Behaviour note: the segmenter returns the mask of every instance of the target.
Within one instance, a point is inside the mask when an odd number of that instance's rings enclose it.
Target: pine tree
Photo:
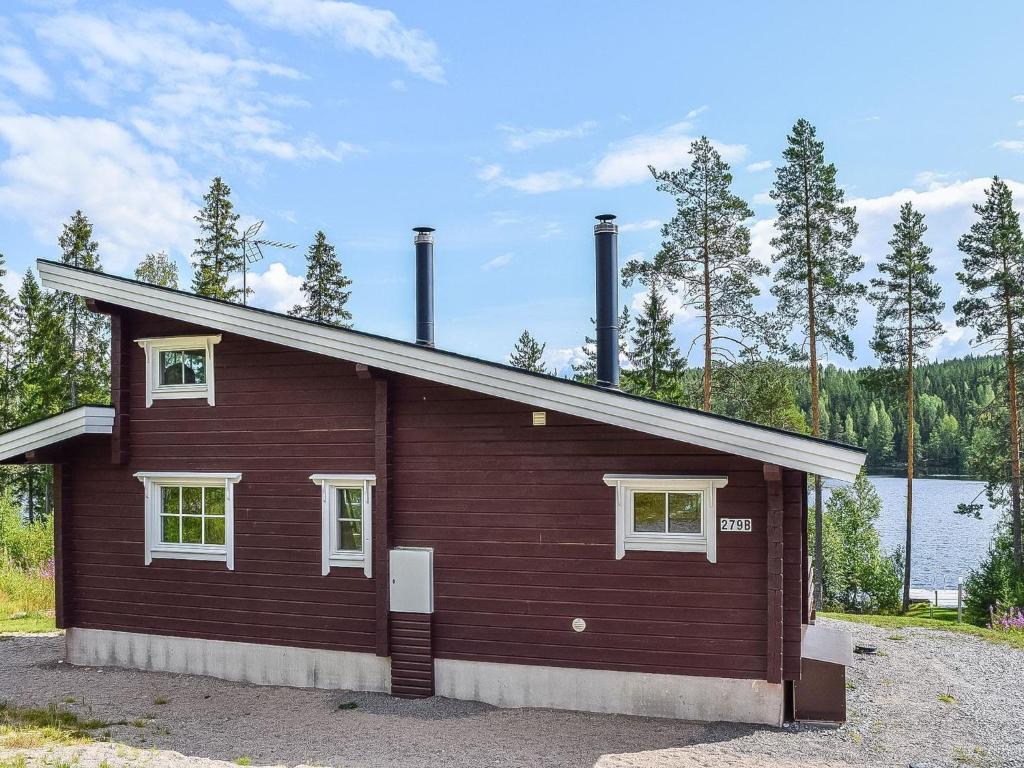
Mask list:
[[[1000,178],[994,177],[984,203],[973,205],[978,219],[959,240],[958,247],[964,255],[963,268],[957,275],[964,288],[964,295],[954,306],[958,325],[973,327],[976,333],[975,344],[997,348],[1004,357],[1006,368],[1010,478],[1011,534],[1014,566],[1019,580],[1024,580],[1024,568],[1022,564],[1020,436],[1017,372],[1021,359],[1021,334],[1024,329],[1024,245],[1018,213],[1014,210],[1011,190]]]
[[[509,358],[510,365],[529,371],[540,373],[547,373],[546,368],[541,361],[547,344],[538,343],[528,330],[524,330],[519,337]]]
[[[851,250],[857,231],[854,207],[845,205],[843,192],[836,182],[836,167],[825,161],[823,142],[817,140],[814,127],[804,119],[799,119],[787,139],[783,165],[777,169],[771,196],[777,206],[776,235],[771,241],[777,266],[772,293],[777,298],[779,314],[789,326],[797,329],[806,342],[804,358],[808,361],[810,373],[811,421],[812,435],[821,436],[818,353],[830,350],[849,358],[853,356],[853,343],[848,330],[856,323],[856,300],[865,293],[865,287],[852,279],[864,264]],[[814,478],[815,519],[815,602],[820,605],[822,565],[822,489],[820,475]]]
[[[703,349],[703,410],[711,411],[713,360],[720,355],[732,361],[736,348],[754,350],[763,325],[756,320],[751,300],[760,293],[755,280],[768,274],[768,267],[750,255],[750,233],[743,222],[754,214],[746,203],[732,192],[732,176],[729,166],[705,136],[691,144],[689,167],[674,171],[659,171],[650,166],[659,190],[675,197],[677,212],[663,230],[668,258],[664,275],[680,291],[684,306],[692,307],[703,318],[700,342]],[[627,286],[635,274],[628,264],[623,274]]]
[[[335,252],[335,247],[328,242],[323,231],[317,231],[314,241],[308,248],[306,276],[301,287],[304,299],[303,303],[297,305],[288,313],[294,316],[347,328],[351,327],[352,314],[345,308],[352,292],[346,289],[351,285],[351,280],[344,275],[341,263]]]
[[[178,267],[165,251],[157,251],[145,255],[135,271],[135,276],[137,280],[150,284],[174,289],[178,289]]]
[[[237,225],[239,215],[234,213],[230,187],[218,176],[213,179],[209,190],[204,197],[204,205],[195,217],[200,227],[200,235],[195,239],[196,247],[192,254],[194,271],[192,289],[197,295],[238,302],[243,296],[243,289],[228,287],[231,273],[243,269]]]
[[[106,317],[90,311],[81,297],[61,292],[53,296],[54,309],[63,320],[69,355],[66,406],[73,409],[82,403],[103,403],[109,400],[109,331]],[[59,239],[63,263],[73,267],[102,272],[97,244],[92,238],[93,226],[79,209],[64,226]]]
[[[941,288],[934,279],[936,269],[931,259],[931,248],[925,244],[923,238],[927,228],[924,222],[924,214],[917,212],[908,201],[901,208],[899,221],[895,224],[888,254],[878,265],[879,277],[872,279],[869,300],[876,306],[876,322],[871,345],[885,371],[902,380],[906,421],[907,456],[906,525],[903,589],[903,612],[909,608],[911,577],[912,547],[915,414],[915,368],[926,360],[926,351],[943,330],[939,315],[946,306],[941,300]]]
[[[631,340],[633,369],[631,375],[631,381],[640,394],[662,400],[677,401],[681,398],[681,388],[680,373],[685,367],[671,329],[673,317],[666,307],[662,288],[658,280],[652,280],[648,286],[648,294],[641,311],[636,318]]]

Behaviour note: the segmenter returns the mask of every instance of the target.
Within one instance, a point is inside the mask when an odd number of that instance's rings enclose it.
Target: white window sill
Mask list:
[[[658,536],[626,535],[623,548],[627,551],[658,551],[707,553],[707,540],[703,537],[672,537],[665,535]]]
[[[218,562],[227,562],[226,548],[222,547],[208,547],[197,545],[188,547],[153,547],[150,554],[153,559],[169,559],[198,560]]]
[[[366,559],[362,553],[354,553],[350,554],[342,553],[332,553],[329,558],[329,567],[334,568],[338,567],[345,568],[352,568],[365,569]]]
[[[165,385],[156,387],[151,394],[151,400],[170,399],[200,399],[209,400],[210,396],[209,386],[205,385],[198,386],[188,385],[181,386],[173,385]]]

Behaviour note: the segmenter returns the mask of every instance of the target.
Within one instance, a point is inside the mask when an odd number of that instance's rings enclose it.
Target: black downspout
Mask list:
[[[619,360],[618,289],[619,275],[617,263],[617,226],[614,222],[615,216],[610,214],[597,215],[598,223],[594,226],[596,255],[596,383],[600,386],[617,388],[619,384]]]
[[[416,343],[425,346],[434,347],[434,312],[433,287],[433,227],[416,227],[414,240],[416,257]]]

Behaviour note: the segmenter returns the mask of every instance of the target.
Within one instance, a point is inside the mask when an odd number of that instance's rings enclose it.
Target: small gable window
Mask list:
[[[628,551],[668,551],[705,553],[709,562],[717,562],[717,523],[716,500],[717,491],[729,482],[726,477],[699,477],[644,475],[609,475],[604,476],[605,483],[616,489],[616,559],[622,559]]]
[[[322,560],[322,575],[328,575],[333,567],[348,567],[361,568],[367,578],[372,576],[372,510],[371,495],[375,480],[375,475],[349,474],[313,474],[310,479],[321,486]]]
[[[136,342],[144,349],[146,357],[146,392],[147,408],[157,399],[206,399],[209,405],[215,405],[214,388],[214,346],[222,340],[220,335],[173,337],[140,339]]]

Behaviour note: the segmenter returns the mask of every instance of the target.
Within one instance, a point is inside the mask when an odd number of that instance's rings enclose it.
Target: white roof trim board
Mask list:
[[[309,322],[282,315],[40,260],[37,264],[42,282],[46,287],[113,304],[248,337],[387,370],[593,420],[720,451],[843,480],[853,480],[866,458],[863,450],[622,394],[614,390],[586,386],[556,378],[535,375],[505,366],[386,338]]]
[[[83,434],[111,434],[114,420],[114,409],[110,407],[85,406],[35,422],[0,435],[0,462]]]

